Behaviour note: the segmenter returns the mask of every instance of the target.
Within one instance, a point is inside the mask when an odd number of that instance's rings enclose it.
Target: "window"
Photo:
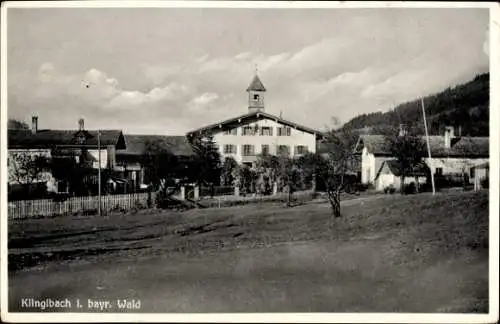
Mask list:
[[[291,128],[289,127],[278,127],[277,132],[278,130],[278,136],[290,136],[291,134]]]
[[[264,154],[270,154],[270,150],[269,145],[265,144],[263,145],[262,145],[261,149],[261,153]]]
[[[229,144],[225,144],[223,148],[223,153],[228,154],[236,154],[237,152],[237,150],[236,145]]]
[[[439,176],[443,175],[443,168],[436,168],[436,170],[435,174]]]
[[[277,150],[277,154],[280,155],[289,155],[290,153],[290,149],[288,145],[278,145]]]
[[[254,149],[254,145],[242,145],[243,156],[251,156],[255,155]]]
[[[254,94],[253,97],[254,100],[259,100],[259,95],[258,94]]]
[[[307,146],[301,145],[297,145],[299,146],[295,146],[294,150],[294,154],[296,155],[300,155],[304,154],[308,152],[308,150]]]
[[[273,131],[272,127],[264,126],[262,127],[261,127],[260,131],[260,135],[265,136],[272,136],[273,134],[272,129]]]
[[[255,128],[251,126],[246,126],[244,127],[243,127],[242,131],[242,135],[255,135]]]
[[[237,128],[233,128],[233,129],[226,130],[224,131],[224,135],[237,135]]]

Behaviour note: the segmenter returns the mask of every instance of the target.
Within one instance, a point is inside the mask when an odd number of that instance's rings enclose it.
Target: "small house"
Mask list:
[[[396,160],[386,160],[382,162],[382,163],[376,175],[375,180],[375,188],[380,191],[385,190],[388,188],[393,188],[398,191],[401,187],[402,175],[400,163]],[[430,171],[428,167],[423,163],[414,169],[411,173],[404,177],[404,184],[408,185],[412,183],[419,186],[423,185],[426,183],[428,175],[430,175]]]

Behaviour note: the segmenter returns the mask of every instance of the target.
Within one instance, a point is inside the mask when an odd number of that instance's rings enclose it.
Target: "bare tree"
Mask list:
[[[336,217],[341,217],[340,202],[342,192],[349,191],[352,187],[355,176],[358,161],[358,157],[354,151],[355,144],[357,139],[356,133],[352,132],[331,130],[326,134],[324,142],[325,149],[325,153],[308,153],[299,158],[299,165],[310,172],[315,174],[318,179],[323,182],[329,203],[330,203],[333,215]]]

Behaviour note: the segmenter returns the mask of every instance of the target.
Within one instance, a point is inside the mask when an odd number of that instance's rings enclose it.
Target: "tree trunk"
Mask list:
[[[401,175],[400,191],[400,194],[403,195],[405,194],[404,190],[404,186],[405,176],[403,175]]]
[[[334,217],[341,217],[340,202],[340,193],[336,191],[328,191],[328,198],[332,209],[332,213]]]
[[[291,197],[292,199],[291,187],[289,183],[287,186],[288,187],[287,190],[288,191],[287,196],[287,206],[290,207],[291,205]]]

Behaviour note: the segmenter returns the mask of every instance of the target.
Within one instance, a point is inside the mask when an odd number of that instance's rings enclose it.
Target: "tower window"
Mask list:
[[[254,100],[259,100],[259,94],[254,94],[253,97]]]

